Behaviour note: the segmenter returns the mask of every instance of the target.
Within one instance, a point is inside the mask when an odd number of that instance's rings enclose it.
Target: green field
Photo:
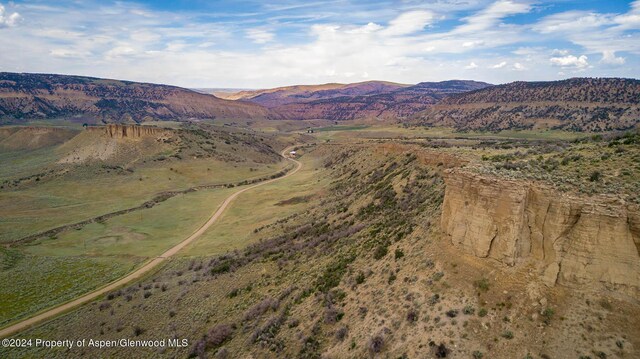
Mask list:
[[[347,140],[355,138],[407,138],[414,139],[418,138],[447,139],[463,138],[470,139],[510,139],[571,140],[584,137],[588,135],[582,133],[554,130],[508,130],[497,132],[477,131],[459,132],[447,127],[404,127],[400,125],[392,125],[382,124],[373,126],[363,125],[340,125],[324,127],[314,129],[318,138],[324,140]]]
[[[136,169],[134,173],[101,171],[97,177],[89,173],[53,179],[37,186],[30,186],[23,189],[3,191],[0,197],[0,242],[15,240],[25,236],[59,226],[74,223],[100,215],[137,206],[151,199],[160,192],[182,190],[201,185],[234,183],[276,173],[286,166],[285,162],[267,165],[236,164],[204,159],[195,159],[167,164],[148,164]]]
[[[0,269],[0,316],[0,327],[19,319],[26,317],[57,304],[63,303],[126,274],[142,261],[139,257],[104,257],[74,256],[63,257],[57,256],[51,257],[26,255],[22,254],[20,258],[14,261],[11,265]],[[1,253],[0,257],[6,257],[7,253]]]
[[[305,164],[301,170],[288,178],[265,185],[240,195],[224,213],[218,222],[180,254],[186,256],[193,256],[212,255],[243,248],[248,244],[260,237],[264,237],[264,233],[256,234],[254,230],[291,215],[304,211],[308,205],[306,196],[319,196],[326,189],[328,182],[325,177],[318,176],[318,169],[319,164],[316,159],[304,157],[300,160]]]

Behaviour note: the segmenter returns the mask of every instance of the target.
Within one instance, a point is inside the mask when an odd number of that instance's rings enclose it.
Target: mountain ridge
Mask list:
[[[19,120],[27,118],[47,118],[69,116],[81,116],[88,122],[141,122],[147,119],[172,120],[219,118],[274,118],[270,111],[258,105],[241,101],[230,101],[175,86],[79,76],[65,75],[17,73],[1,72],[0,77],[0,117]]]
[[[640,123],[640,80],[620,78],[573,78],[565,80],[530,82],[520,81],[448,96],[432,107],[413,116],[418,124],[430,126],[449,126],[461,130],[485,130],[496,131],[510,129],[528,129],[543,128],[574,131],[580,132],[585,131],[595,132],[633,129]]]

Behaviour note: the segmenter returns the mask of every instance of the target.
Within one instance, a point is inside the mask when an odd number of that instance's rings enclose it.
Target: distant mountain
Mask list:
[[[259,119],[274,118],[269,110],[257,104],[241,101],[230,101],[178,87],[154,84],[76,76],[41,74],[13,73],[1,72],[0,77],[0,117],[4,122],[36,118],[78,117],[87,122],[138,122],[146,120],[183,120],[187,119],[240,118]]]
[[[225,99],[240,100],[245,100],[272,108],[293,103],[304,103],[319,100],[323,100],[347,96],[353,96],[372,95],[394,91],[409,86],[407,85],[381,81],[358,82],[360,83],[345,84],[333,83],[317,85],[300,85],[259,90],[240,91],[234,94],[223,95]]]
[[[624,130],[636,127],[640,122],[640,80],[615,78],[573,78],[568,80],[545,82],[516,82],[448,96],[434,106],[416,115],[415,120],[423,125],[451,126],[461,130],[492,130],[546,128],[576,131],[594,131]]]
[[[455,80],[439,82],[424,82],[413,86],[391,87],[381,87],[365,94],[353,95],[346,95],[309,101],[299,101],[278,106],[272,107],[273,111],[285,118],[292,119],[315,119],[348,120],[362,118],[400,118],[410,116],[431,106],[448,95],[485,88],[492,85],[482,82]]]

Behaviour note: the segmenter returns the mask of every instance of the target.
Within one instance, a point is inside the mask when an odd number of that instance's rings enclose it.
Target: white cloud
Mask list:
[[[495,83],[517,80],[558,79],[558,70],[568,73],[581,71],[590,76],[639,77],[640,33],[630,31],[640,8],[640,1],[636,1],[632,10],[618,14],[599,14],[595,12],[573,12],[535,22],[534,0],[441,0],[430,2],[429,11],[420,10],[418,2],[404,2],[396,8],[385,6],[361,13],[349,12],[339,13],[329,5],[326,10],[315,8],[312,14],[274,14],[258,18],[258,14],[208,21],[218,15],[187,12],[162,12],[128,2],[115,2],[103,7],[95,0],[81,1],[64,0],[54,3],[20,2],[9,7],[29,20],[29,26],[12,26],[0,30],[0,63],[5,71],[54,72],[169,83],[185,86],[268,87],[300,83],[346,82],[368,78],[410,83],[469,77]],[[460,7],[442,4],[459,4],[472,14],[459,19]],[[530,16],[522,17],[514,24],[510,16],[529,12]],[[591,67],[586,56],[596,60]],[[570,24],[576,17],[581,25]],[[437,24],[444,17],[448,22]],[[292,20],[296,15],[304,20]]]
[[[545,34],[549,33],[572,32],[592,30],[608,24],[612,24],[612,19],[609,15],[591,12],[579,11],[569,11],[551,15],[545,18],[534,26],[534,29],[539,32]]]
[[[254,43],[259,44],[264,44],[273,41],[275,35],[271,32],[264,29],[256,28],[251,29],[247,29],[245,33],[246,37],[253,41]]]
[[[0,4],[0,28],[7,27],[12,27],[17,25],[21,20],[21,16],[19,13],[15,12],[11,13],[12,14],[7,13],[5,8],[4,5]]]
[[[431,11],[417,10],[415,11],[405,12],[389,22],[389,26],[383,31],[385,35],[394,36],[411,34],[423,30],[428,25],[430,25],[434,18],[434,14]]]
[[[51,56],[55,57],[64,58],[78,58],[90,55],[90,53],[86,52],[77,51],[77,50],[62,48],[55,48],[57,49],[53,49],[49,52]]]
[[[618,24],[620,29],[640,29],[640,0],[637,0],[631,4],[631,9],[628,13],[616,16],[612,20],[617,24]]]
[[[583,55],[578,57],[571,55],[560,57],[554,57],[550,59],[550,63],[555,66],[566,67],[573,67],[579,69],[585,68],[589,66],[588,60],[587,56]]]
[[[457,29],[460,32],[472,32],[489,29],[499,23],[500,20],[508,16],[530,12],[531,6],[527,3],[521,1],[507,0],[498,0],[485,9],[471,16],[466,18],[467,23]]]
[[[501,62],[490,67],[493,69],[499,69],[504,68],[507,64],[506,60]]]
[[[616,56],[614,51],[604,51],[603,54],[602,58],[600,62],[603,63],[611,65],[621,65],[625,63],[625,58]]]

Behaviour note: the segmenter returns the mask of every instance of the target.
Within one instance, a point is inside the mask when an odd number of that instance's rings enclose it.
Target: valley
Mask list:
[[[0,131],[0,193],[0,326],[3,337],[59,340],[186,339],[185,347],[32,348],[0,348],[0,357],[138,357],[383,358],[584,358],[633,357],[639,354],[640,276],[640,135],[634,113],[635,80],[593,82],[593,95],[580,89],[591,79],[561,83],[524,85],[526,99],[496,86],[471,82],[422,83],[414,86],[385,83],[280,88],[259,92],[246,91],[227,101],[255,101],[273,114],[291,105],[310,115],[317,103],[354,104],[363,99],[380,105],[379,96],[429,90],[434,101],[416,100],[426,107],[399,115],[335,115],[283,116],[276,118],[170,118],[83,122],[62,113],[11,120]],[[510,107],[510,122],[500,122],[506,107],[474,115],[468,106],[506,103],[544,96],[559,90],[580,104],[626,107],[621,113],[611,110],[607,122],[569,113],[552,102],[536,102],[553,121],[523,109],[532,126],[522,126]],[[614,83],[620,90],[606,97],[599,96]]]

